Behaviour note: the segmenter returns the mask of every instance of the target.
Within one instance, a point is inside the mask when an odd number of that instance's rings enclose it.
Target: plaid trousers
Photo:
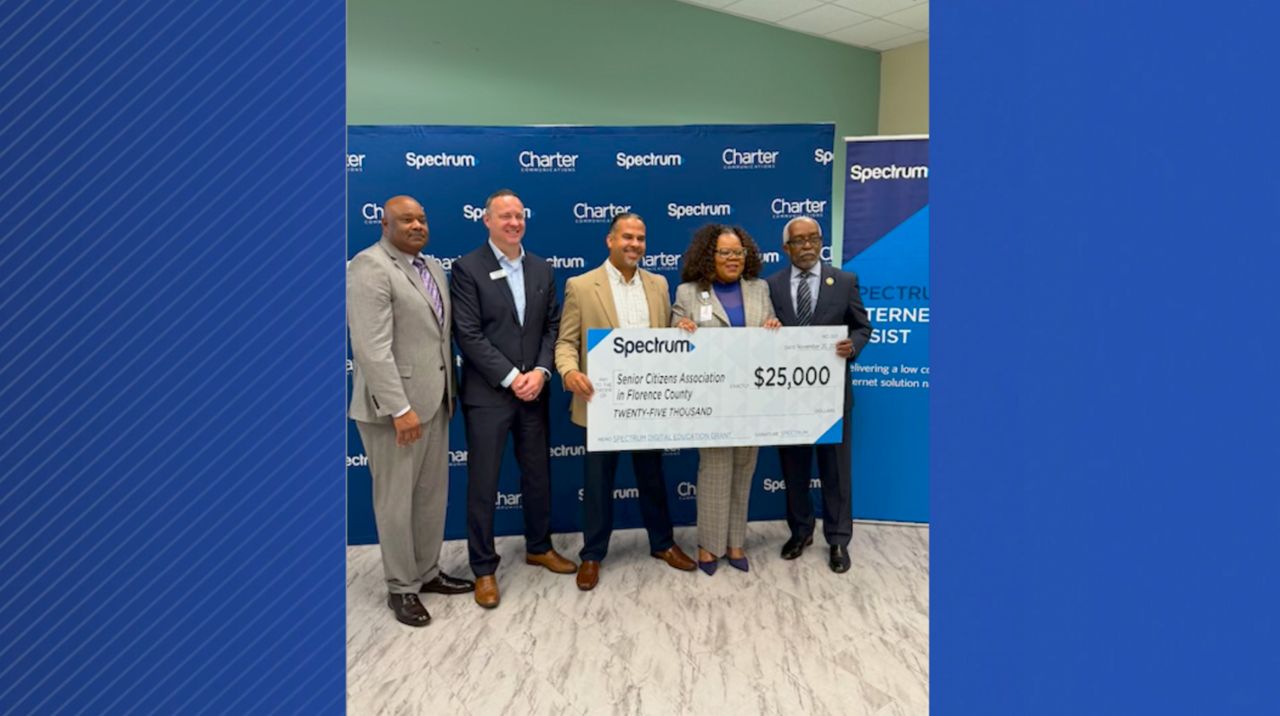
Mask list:
[[[697,481],[697,529],[699,546],[717,556],[723,556],[730,547],[741,548],[745,540],[749,495],[758,453],[758,447],[733,447],[729,448],[700,448]]]

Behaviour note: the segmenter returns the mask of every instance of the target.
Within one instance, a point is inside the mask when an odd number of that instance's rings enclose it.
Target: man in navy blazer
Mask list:
[[[500,559],[494,549],[494,513],[502,454],[509,433],[514,436],[515,457],[520,468],[527,563],[542,566],[559,573],[575,574],[577,566],[554,551],[550,537],[549,382],[560,311],[552,267],[542,258],[523,249],[526,210],[516,193],[503,188],[486,199],[484,220],[490,236],[484,245],[454,261],[452,270],[453,334],[463,357],[460,393],[468,445],[467,525],[470,565],[477,578],[474,597],[481,607],[495,608],[500,600],[495,574]]]
[[[808,217],[798,217],[788,222],[783,231],[783,247],[791,266],[767,278],[776,315],[784,326],[819,325],[845,325],[850,336],[835,345],[836,353],[851,364],[871,337],[872,328],[861,299],[857,275],[819,263],[823,237],[818,222]],[[843,377],[845,390],[841,443],[815,446],[786,446],[778,448],[786,488],[788,524],[792,535],[783,546],[781,556],[785,559],[796,559],[812,541],[814,518],[809,486],[812,458],[816,452],[822,495],[824,536],[829,546],[829,567],[837,573],[846,572],[851,564],[847,548],[851,538],[851,410],[854,402],[847,369]]]

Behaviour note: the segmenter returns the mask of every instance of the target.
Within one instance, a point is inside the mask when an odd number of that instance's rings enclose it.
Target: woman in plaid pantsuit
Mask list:
[[[699,327],[781,327],[774,314],[767,284],[758,278],[762,265],[759,249],[748,233],[741,227],[709,224],[696,231],[684,258],[684,266],[672,310],[672,326],[692,332]],[[732,566],[747,572],[748,564],[744,548],[750,485],[756,463],[758,447],[699,448],[697,505],[698,559],[700,568],[709,575],[714,574],[720,556],[727,556]]]

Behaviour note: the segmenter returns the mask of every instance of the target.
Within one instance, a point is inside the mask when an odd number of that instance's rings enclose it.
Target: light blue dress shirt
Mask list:
[[[490,239],[489,244],[501,268],[506,271],[507,282],[512,294],[520,322],[523,326],[526,302],[523,273],[523,262],[525,255],[523,246],[520,247],[520,255],[514,260],[509,259]]]
[[[525,318],[526,300],[523,272],[523,263],[526,253],[521,245],[519,257],[513,260],[509,259],[490,239],[488,243],[501,268],[506,271],[507,284],[512,293],[519,320],[522,326]],[[513,368],[500,384],[507,389],[519,374],[518,368]],[[550,373],[546,368],[536,366],[549,381]]]

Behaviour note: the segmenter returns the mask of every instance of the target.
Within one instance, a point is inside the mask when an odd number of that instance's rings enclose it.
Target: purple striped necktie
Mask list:
[[[426,261],[421,257],[417,257],[413,259],[413,264],[420,276],[427,294],[430,298],[432,307],[438,322],[443,326],[443,307],[441,295],[438,287],[427,267]]]

